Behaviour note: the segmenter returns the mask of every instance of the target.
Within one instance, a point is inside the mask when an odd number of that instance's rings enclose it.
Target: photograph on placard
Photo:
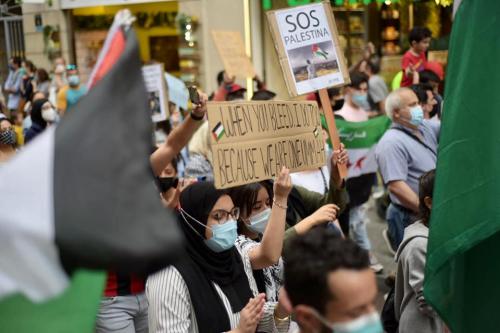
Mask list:
[[[144,81],[148,95],[148,103],[149,109],[153,122],[159,122],[167,119],[169,115],[166,83],[164,77],[164,70],[162,64],[154,64],[142,67]]]
[[[295,79],[296,82],[315,79],[316,78],[332,74],[339,73],[339,68],[335,50],[332,41],[322,42],[323,43],[314,44],[294,49],[288,50],[288,57],[290,61]]]

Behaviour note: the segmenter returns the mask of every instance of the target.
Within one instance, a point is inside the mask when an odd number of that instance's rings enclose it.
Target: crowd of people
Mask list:
[[[330,102],[336,117],[351,122],[364,122],[375,117],[388,116],[393,123],[379,142],[375,153],[383,186],[387,189],[390,201],[387,211],[387,228],[383,235],[397,262],[395,281],[387,299],[382,318],[375,304],[378,292],[376,278],[384,269],[374,254],[366,226],[368,219],[365,209],[379,178],[375,172],[348,179],[340,178],[338,166],[348,164],[348,153],[344,146],[333,148],[325,135],[325,153],[328,163],[323,168],[291,174],[285,166],[275,179],[222,190],[215,189],[210,142],[210,131],[206,117],[208,101],[235,101],[245,99],[246,89],[240,86],[222,70],[217,77],[218,89],[209,96],[199,90],[200,102],[189,111],[170,104],[170,118],[155,125],[150,163],[161,201],[166,208],[177,212],[177,223],[185,236],[185,252],[174,264],[148,277],[109,272],[96,323],[96,332],[239,332],[384,332],[443,332],[447,329],[423,297],[424,269],[442,109],[442,72],[427,61],[425,55],[431,37],[428,29],[417,27],[410,34],[410,48],[403,57],[401,87],[390,92],[380,74],[380,58],[372,52],[351,68],[349,85],[341,89],[329,89]],[[80,80],[77,66],[56,58],[51,74],[29,61],[13,57],[9,64],[9,75],[3,86],[5,102],[0,104],[0,163],[4,163],[48,127],[61,122],[87,90]],[[277,96],[256,77],[256,91],[251,100],[271,100]],[[317,100],[323,110],[317,95],[313,94],[308,99]],[[329,131],[323,118],[322,125],[325,134]]]

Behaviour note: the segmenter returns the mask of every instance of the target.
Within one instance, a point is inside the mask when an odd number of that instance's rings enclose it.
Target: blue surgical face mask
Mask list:
[[[324,317],[318,316],[321,321],[335,333],[384,333],[380,317],[377,312],[372,312],[374,313],[367,314],[349,322],[341,323],[329,324]]]
[[[368,111],[369,107],[367,94],[352,93],[352,98],[351,98],[353,103],[362,108]]]
[[[213,251],[218,253],[229,249],[233,247],[238,235],[237,232],[237,224],[236,220],[232,219],[228,220],[223,225],[218,224],[211,227],[207,226],[190,215],[184,210],[180,207],[180,212],[182,217],[189,227],[204,240],[204,243]],[[193,221],[199,224],[204,227],[212,230],[212,237],[209,239],[203,239],[206,238],[199,234],[199,232],[187,221],[186,216],[187,216]]]
[[[267,226],[271,212],[271,208],[267,208],[261,212],[251,217],[250,218],[250,225],[247,224],[248,229],[256,233],[263,234]]]
[[[78,75],[70,75],[68,78],[68,84],[71,86],[75,87],[79,85],[80,83],[80,79]]]
[[[424,114],[421,106],[420,105],[416,105],[416,106],[410,108],[410,110],[411,118],[410,123],[415,126],[420,126],[418,125],[422,124],[424,118]]]
[[[236,220],[232,219],[221,225],[219,224],[209,227],[212,231],[212,238],[204,240],[205,244],[214,252],[222,252],[229,249],[234,246],[234,244],[237,238],[237,224]]]

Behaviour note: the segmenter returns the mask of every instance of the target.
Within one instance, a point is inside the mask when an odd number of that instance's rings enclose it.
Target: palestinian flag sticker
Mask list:
[[[222,122],[219,122],[214,128],[212,131],[214,137],[216,141],[219,141],[225,133],[225,130],[223,124],[222,126]]]

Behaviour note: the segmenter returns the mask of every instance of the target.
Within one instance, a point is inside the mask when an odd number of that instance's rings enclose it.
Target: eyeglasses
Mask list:
[[[223,210],[217,210],[213,211],[210,213],[210,217],[215,220],[218,224],[223,224],[230,220],[230,216],[231,217],[236,220],[238,220],[240,215],[240,210],[238,207],[234,207],[230,212]]]

